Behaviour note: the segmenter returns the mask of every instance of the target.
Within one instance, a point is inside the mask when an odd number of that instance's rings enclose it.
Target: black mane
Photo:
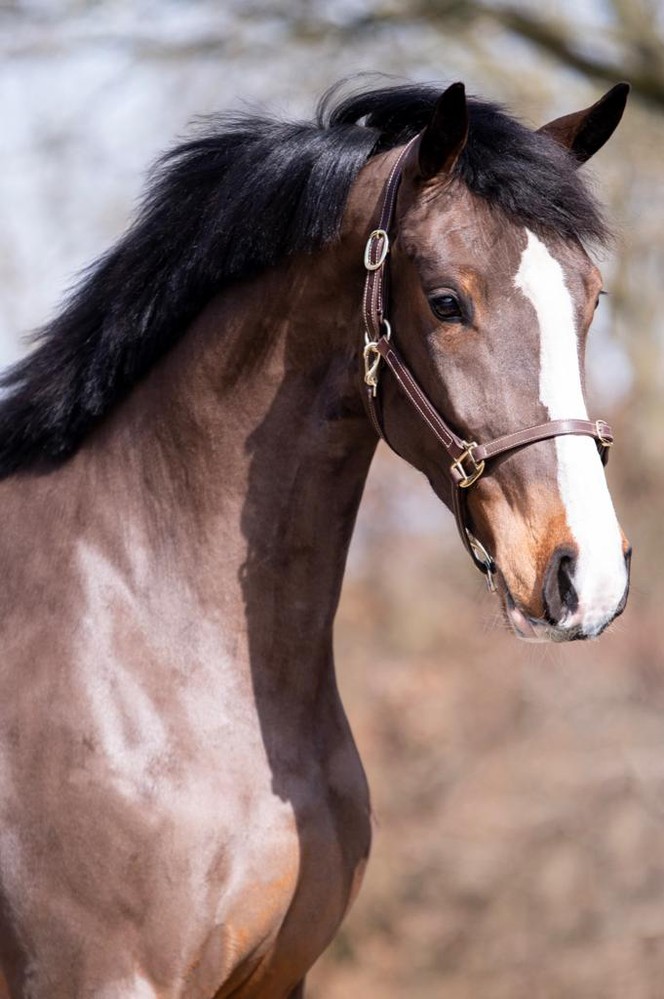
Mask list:
[[[312,123],[287,123],[260,116],[222,114],[208,119],[198,136],[168,153],[158,165],[138,217],[122,239],[86,273],[60,314],[37,334],[37,348],[0,378],[4,394],[0,406],[0,476],[35,463],[61,461],[75,450],[91,427],[109,411],[178,339],[214,294],[240,279],[251,277],[288,255],[309,251],[337,237],[349,188],[367,158],[406,142],[426,125],[441,89],[432,86],[406,85],[367,91],[339,99],[337,88],[324,97]],[[456,169],[470,189],[513,219],[537,231],[552,231],[566,238],[601,241],[607,236],[599,209],[576,172],[576,162],[550,139],[526,128],[494,104],[471,99],[469,141]]]

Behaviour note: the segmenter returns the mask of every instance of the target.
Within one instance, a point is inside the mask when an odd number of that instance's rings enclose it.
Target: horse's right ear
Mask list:
[[[464,84],[460,82],[453,84],[445,90],[436,103],[431,120],[422,133],[418,147],[418,162],[420,177],[426,180],[438,175],[445,175],[451,172],[467,141],[468,129],[468,112]]]

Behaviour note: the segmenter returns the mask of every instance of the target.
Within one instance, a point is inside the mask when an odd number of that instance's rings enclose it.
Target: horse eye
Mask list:
[[[458,298],[453,293],[447,292],[445,294],[437,295],[430,300],[430,306],[432,311],[437,318],[446,321],[458,321],[462,319],[462,313],[460,304]]]

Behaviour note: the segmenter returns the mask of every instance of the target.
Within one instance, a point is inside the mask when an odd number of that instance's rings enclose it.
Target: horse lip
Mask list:
[[[504,595],[504,608],[507,619],[513,631],[518,638],[525,641],[542,643],[550,639],[549,629],[545,622],[530,618],[516,604],[507,586],[505,584]]]
[[[544,643],[551,642],[558,643],[567,642],[588,637],[578,627],[569,629],[558,627],[543,619],[533,618],[528,615],[517,605],[503,579],[503,594],[505,615],[513,632],[520,640],[531,643]]]

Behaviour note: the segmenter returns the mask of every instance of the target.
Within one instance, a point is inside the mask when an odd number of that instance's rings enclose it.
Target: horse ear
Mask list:
[[[458,81],[446,89],[437,101],[431,120],[422,133],[418,148],[419,175],[425,180],[440,174],[449,174],[453,168],[466,143],[468,132],[468,114],[464,84]]]
[[[586,161],[598,151],[612,135],[621,119],[630,89],[630,84],[622,82],[617,84],[593,105],[580,111],[556,119],[543,126],[538,131],[548,135],[568,150],[582,163]]]

